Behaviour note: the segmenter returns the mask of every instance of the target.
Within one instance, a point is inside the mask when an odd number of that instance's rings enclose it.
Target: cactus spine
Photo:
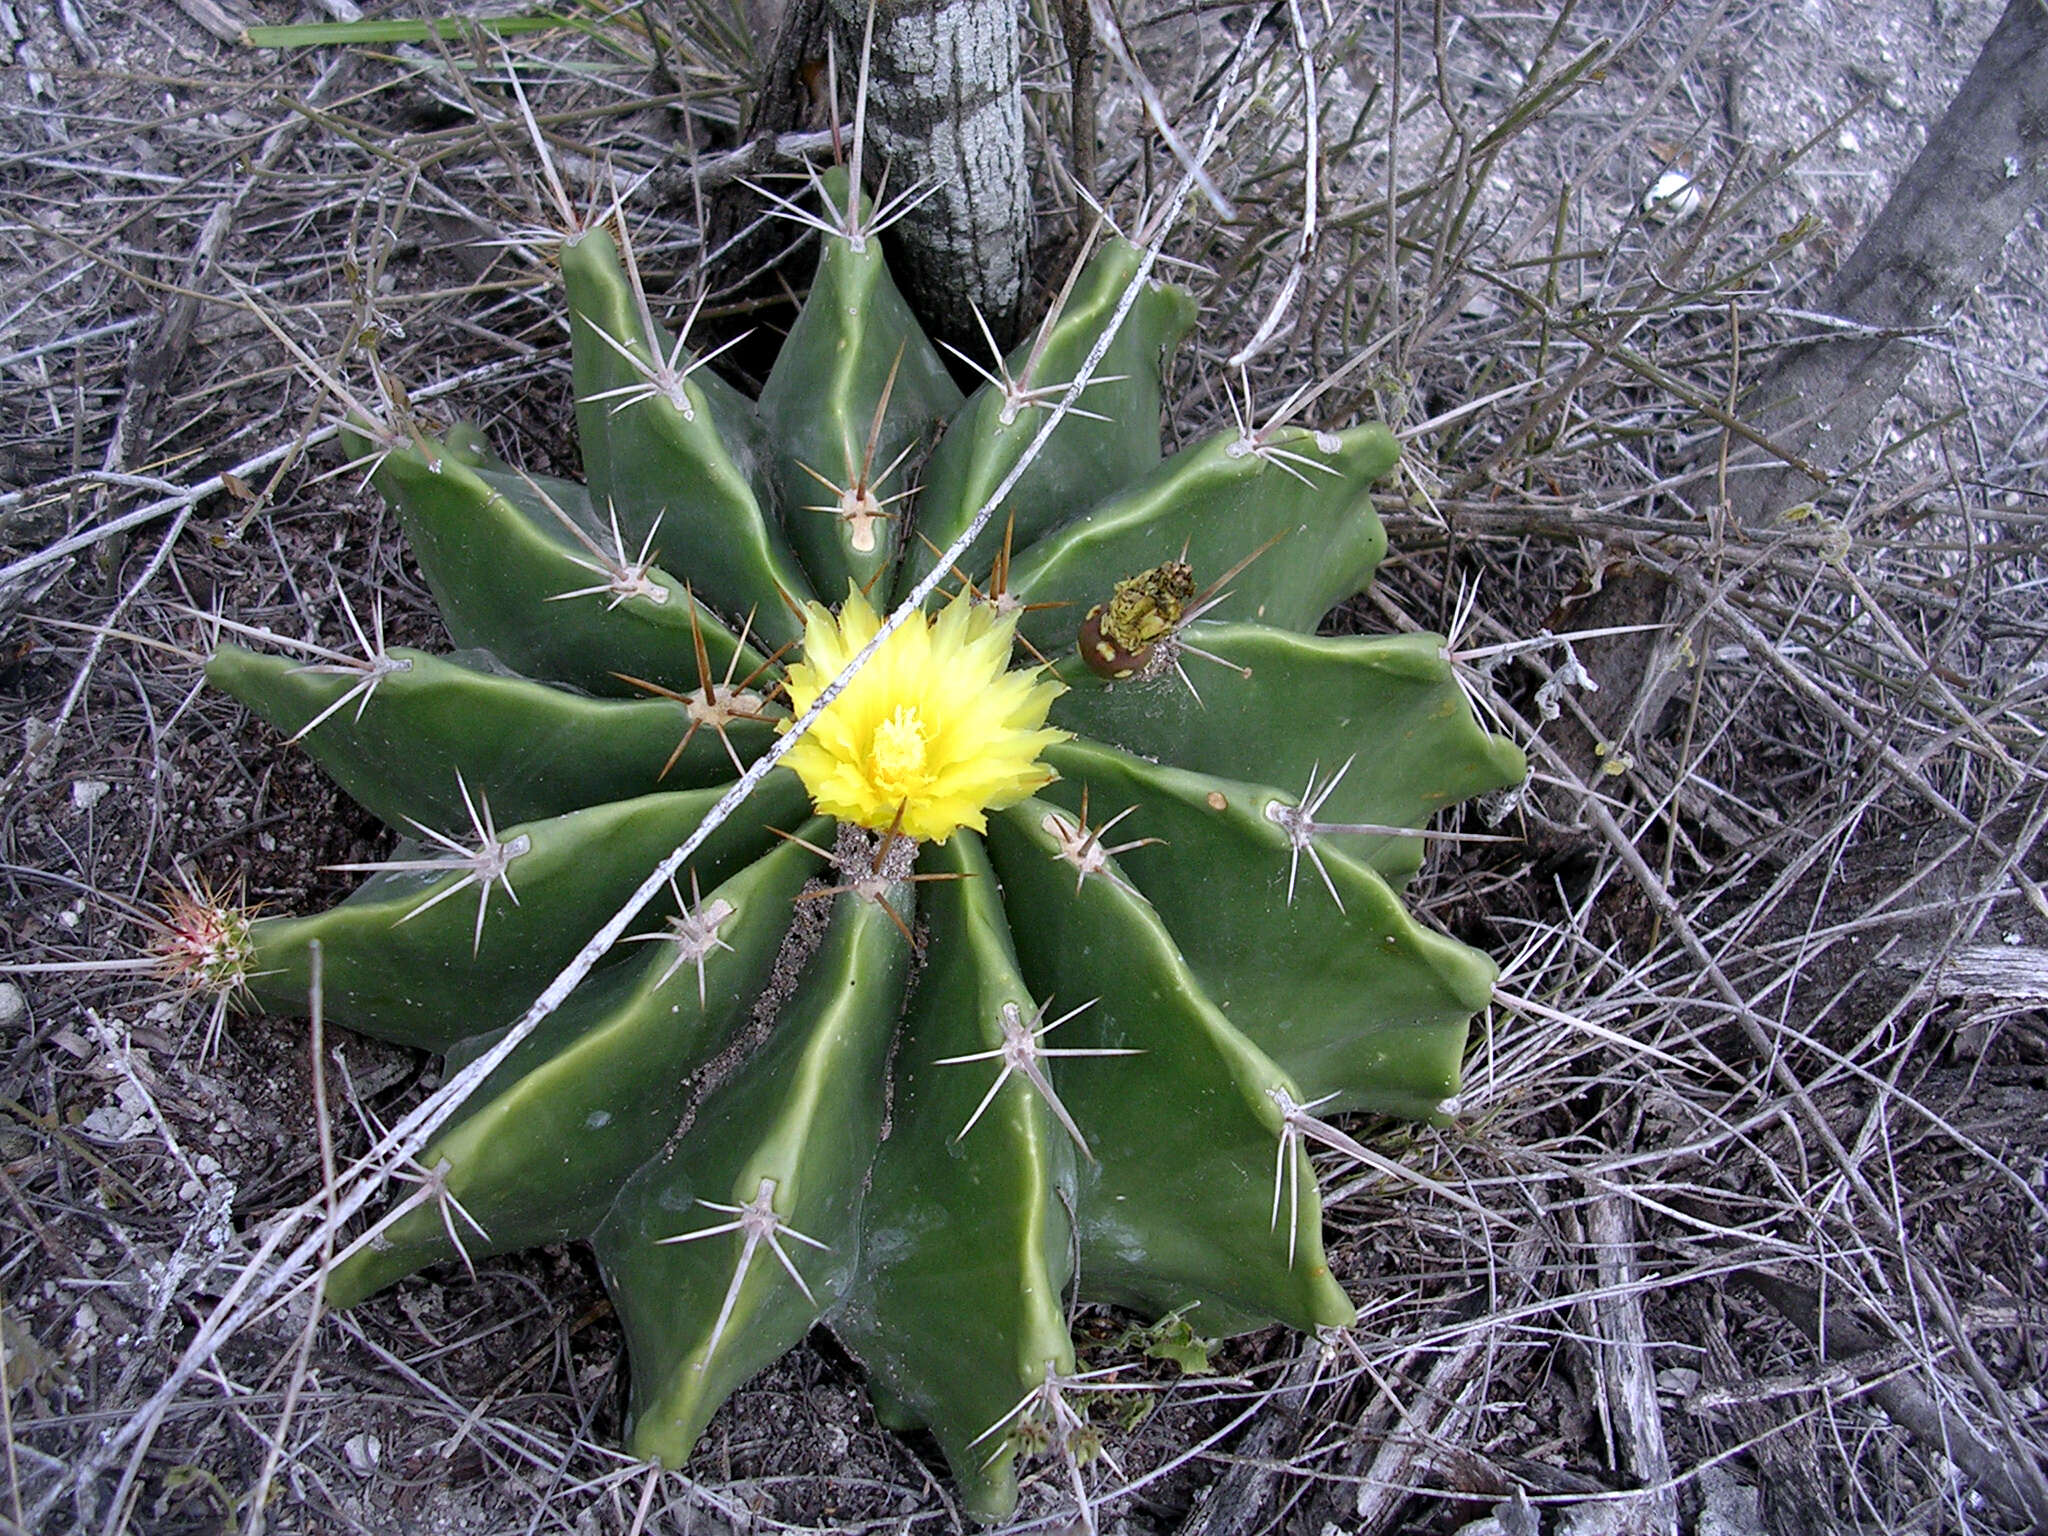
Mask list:
[[[779,768],[704,845],[639,944],[621,945],[485,1082],[422,1158],[426,1179],[398,1216],[333,1270],[327,1296],[345,1306],[428,1264],[572,1238],[592,1240],[631,1346],[631,1448],[680,1464],[725,1396],[824,1318],[866,1365],[884,1419],[931,1429],[976,1514],[1010,1508],[1019,1452],[1075,1448],[1068,1303],[1109,1302],[1152,1316],[1197,1305],[1203,1331],[1349,1324],[1354,1311],[1329,1273],[1299,1119],[1312,1104],[1425,1116],[1456,1091],[1464,1034],[1495,976],[1485,957],[1417,925],[1398,899],[1431,813],[1522,776],[1521,754],[1476,725],[1434,637],[1319,638],[1323,611],[1367,582],[1385,544],[1366,492],[1396,457],[1386,430],[1234,432],[1160,459],[1160,356],[1194,320],[1185,293],[1146,284],[1097,373],[964,563],[973,589],[916,631],[921,682],[884,717],[818,725],[816,781]],[[300,743],[403,840],[354,895],[328,913],[254,921],[237,974],[265,1008],[303,1008],[311,944],[324,948],[327,1017],[381,1038],[473,1060],[771,741],[858,613],[816,599],[906,586],[975,514],[1112,317],[1138,253],[1112,241],[1080,275],[1044,328],[965,402],[912,320],[851,203],[758,404],[731,391],[654,322],[630,257],[595,227],[562,245],[586,485],[521,475],[459,433],[365,441],[458,648],[444,657],[381,647],[358,666],[308,666],[223,646],[209,676]],[[834,740],[865,764],[883,814],[816,815],[825,781]],[[1082,628],[1120,636],[1128,666],[1083,666]],[[994,674],[948,681],[948,666],[995,646]],[[1224,659],[1189,687],[1175,672],[1194,651]],[[1036,657],[1008,674],[1010,625]],[[992,734],[1018,753],[991,767]]]

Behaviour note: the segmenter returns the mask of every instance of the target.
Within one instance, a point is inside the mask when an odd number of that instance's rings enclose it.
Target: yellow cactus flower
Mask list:
[[[942,841],[962,826],[985,831],[984,811],[1016,804],[1052,780],[1053,772],[1037,760],[1042,749],[1071,735],[1044,725],[1047,709],[1063,687],[1032,669],[1010,670],[1016,615],[999,616],[962,596],[933,618],[912,617],[888,639],[783,760],[801,779],[819,811],[879,831],[896,824],[911,839]],[[881,627],[877,614],[857,591],[851,591],[836,618],[821,603],[809,605],[803,659],[788,670],[787,688],[793,713],[801,715]]]

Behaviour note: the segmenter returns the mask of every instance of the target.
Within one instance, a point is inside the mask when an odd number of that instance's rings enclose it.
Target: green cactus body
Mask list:
[[[1201,1332],[1349,1324],[1354,1312],[1326,1265],[1315,1184],[1295,1118],[1310,1104],[1428,1117],[1455,1093],[1466,1031],[1495,977],[1485,957],[1415,923],[1398,898],[1432,813],[1522,777],[1521,753],[1477,726],[1435,637],[1318,638],[1316,620],[1369,578],[1385,547],[1367,492],[1396,451],[1384,428],[1223,436],[1160,461],[1160,355],[1193,321],[1185,293],[1146,283],[1111,341],[1085,415],[1067,416],[964,561],[976,591],[911,627],[915,664],[885,649],[869,669],[911,701],[862,716],[850,689],[707,842],[661,902],[491,1074],[422,1154],[416,1191],[333,1269],[326,1294],[345,1306],[426,1265],[572,1238],[592,1240],[631,1348],[630,1447],[669,1466],[683,1461],[724,1398],[823,1319],[865,1364],[887,1421],[931,1429],[976,1515],[1010,1508],[1019,1454],[1065,1441],[1026,1410],[1074,1367],[1069,1307],[1103,1301],[1157,1315],[1194,1306]],[[694,364],[651,319],[628,260],[596,229],[563,245],[587,488],[518,475],[461,435],[385,452],[375,478],[403,523],[460,653],[379,652],[360,665],[299,665],[224,646],[208,675],[296,740],[405,840],[339,908],[249,925],[246,988],[268,1008],[302,1009],[318,941],[328,1018],[384,1038],[474,1061],[835,672],[820,635],[858,645],[867,608],[802,608],[816,594],[907,588],[979,510],[1093,345],[1139,266],[1129,246],[1104,247],[1006,374],[963,402],[868,242],[828,239],[816,285],[757,408]],[[1109,681],[1083,664],[1076,637],[1121,581],[1170,566],[1135,675]],[[1002,759],[945,709],[992,711],[1015,758]],[[850,801],[799,755],[865,764]],[[1010,624],[1020,637],[1057,668],[1010,667]],[[931,671],[974,657],[993,672],[963,684]],[[806,661],[764,655],[807,636]]]

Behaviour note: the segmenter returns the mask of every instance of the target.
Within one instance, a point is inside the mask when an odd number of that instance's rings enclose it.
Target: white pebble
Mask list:
[[[346,1439],[343,1447],[346,1460],[351,1469],[360,1474],[365,1474],[377,1468],[381,1458],[381,1443],[376,1435],[366,1432],[360,1432]]]
[[[1643,197],[1641,208],[1645,216],[1661,223],[1683,219],[1698,211],[1705,199],[1696,179],[1682,171],[1666,170]]]

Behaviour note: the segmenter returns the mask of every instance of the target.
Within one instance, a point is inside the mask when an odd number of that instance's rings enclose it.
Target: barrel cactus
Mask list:
[[[460,428],[435,440],[408,420],[354,421],[352,444],[400,519],[458,650],[437,656],[365,638],[364,657],[288,658],[223,644],[208,675],[307,750],[402,841],[330,912],[226,923],[202,973],[271,1011],[303,1011],[317,943],[327,1019],[464,1064],[477,1059],[874,634],[881,615],[963,535],[1105,334],[1091,382],[934,594],[704,843],[659,904],[489,1076],[419,1158],[418,1187],[328,1274],[327,1300],[344,1307],[426,1266],[575,1238],[592,1242],[630,1346],[629,1447],[679,1466],[725,1397],[824,1320],[866,1367],[879,1416],[933,1433],[974,1513],[1010,1508],[1020,1454],[1086,1455],[1085,1424],[1059,1393],[1074,1371],[1070,1305],[1191,1313],[1202,1333],[1351,1324],[1355,1310],[1326,1267],[1309,1140],[1343,1141],[1321,1118],[1345,1109],[1431,1117],[1456,1090],[1467,1026],[1495,979],[1486,957],[1417,924],[1399,900],[1433,812],[1521,778],[1521,753],[1477,725],[1436,636],[1319,637],[1324,612],[1367,582],[1385,546],[1367,491],[1397,458],[1388,431],[1241,427],[1161,458],[1161,357],[1195,319],[1184,291],[1144,279],[1132,245],[1100,247],[1033,336],[966,400],[889,280],[865,204],[833,176],[816,279],[757,402],[742,397],[656,323],[618,221],[594,222],[561,242],[585,485],[519,473]]]

